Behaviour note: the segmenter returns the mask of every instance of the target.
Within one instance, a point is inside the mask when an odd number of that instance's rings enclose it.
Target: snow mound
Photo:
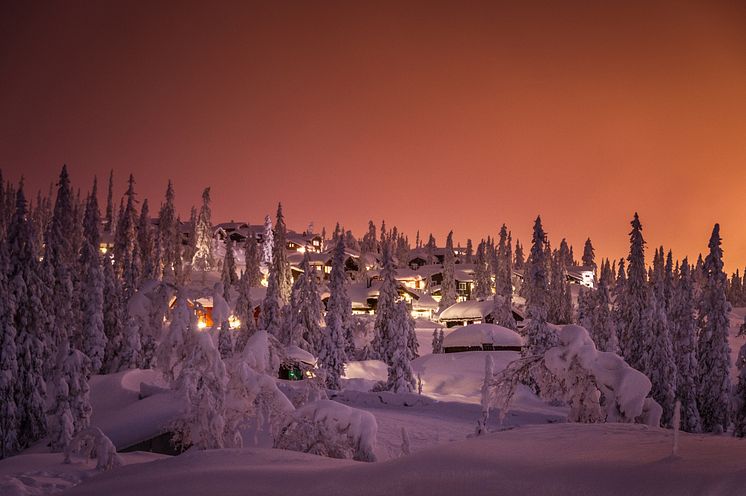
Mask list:
[[[523,339],[519,334],[512,330],[495,324],[482,323],[480,324],[472,324],[458,328],[444,337],[443,347],[466,347],[481,346],[484,344],[491,344],[494,346],[503,346],[518,347],[523,346]]]

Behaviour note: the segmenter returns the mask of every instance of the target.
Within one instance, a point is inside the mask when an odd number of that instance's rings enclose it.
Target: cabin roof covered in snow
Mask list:
[[[491,299],[481,301],[477,300],[472,300],[456,303],[445,309],[440,315],[440,320],[456,320],[477,319],[482,318],[491,313],[494,307],[494,301]]]
[[[491,344],[494,346],[511,346],[509,347],[523,346],[523,338],[516,332],[504,327],[493,324],[482,323],[469,325],[459,328],[444,337],[443,347],[463,347],[480,346],[484,344]]]

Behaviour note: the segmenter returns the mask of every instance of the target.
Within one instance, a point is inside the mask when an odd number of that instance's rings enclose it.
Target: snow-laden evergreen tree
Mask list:
[[[370,220],[368,226],[368,231],[363,237],[360,247],[362,254],[369,253],[378,253],[378,242],[377,238],[376,227],[372,220]]]
[[[704,282],[698,316],[699,338],[698,346],[700,371],[699,398],[698,404],[704,432],[723,432],[728,428],[730,416],[729,411],[731,388],[729,372],[730,368],[730,349],[728,341],[729,325],[729,314],[731,307],[726,298],[726,276],[723,270],[722,251],[719,224],[715,224],[709,243],[709,252],[705,259],[703,266]]]
[[[124,321],[125,317],[124,313],[122,289],[119,281],[114,272],[114,263],[110,254],[108,253],[104,255],[102,263],[103,267],[103,327],[107,342],[103,367],[104,371],[111,373],[118,371],[118,366],[115,362],[115,358],[118,354],[124,340]]]
[[[492,390],[489,386],[493,380],[493,363],[491,355],[486,354],[485,359],[485,369],[482,387],[481,390],[481,412],[475,432],[476,437],[488,433],[487,424],[490,408],[492,401]]]
[[[464,263],[470,264],[474,262],[473,258],[474,254],[473,245],[471,238],[467,239],[466,251],[464,261]]]
[[[97,189],[95,179],[93,187],[87,202],[84,219],[84,242],[80,258],[81,279],[82,283],[80,297],[82,321],[80,336],[83,340],[75,345],[87,355],[91,362],[92,373],[97,374],[101,372],[104,361],[107,339],[104,330],[104,274],[99,255],[100,234],[99,234],[100,216],[97,199]]]
[[[736,363],[736,367],[739,372],[737,385],[734,392],[733,403],[733,413],[734,435],[741,438],[746,437],[746,343],[740,348]],[[746,333],[746,318],[739,331],[738,336],[743,337]]]
[[[666,309],[665,296],[665,278],[663,262],[663,252],[661,248],[657,258],[659,262],[655,265],[652,289],[649,293],[651,314],[650,327],[649,332],[644,335],[644,359],[646,366],[646,374],[652,383],[651,396],[664,408],[661,420],[664,426],[672,426],[673,411],[675,406],[676,376],[676,369]]]
[[[595,269],[596,265],[595,260],[595,252],[590,238],[586,238],[588,239],[585,241],[583,254],[581,260],[583,266],[592,267]]]
[[[188,307],[187,298],[182,287],[178,292],[167,331],[158,345],[156,352],[158,368],[163,374],[164,378],[175,388],[177,379],[194,345],[192,342],[196,337],[197,320],[195,312]]]
[[[637,370],[645,372],[646,368],[644,357],[644,348],[645,337],[650,331],[651,311],[644,252],[645,244],[642,233],[642,225],[636,212],[631,223],[632,227],[630,234],[630,252],[627,258],[628,266],[626,277],[626,284],[623,292],[622,303],[618,308],[617,320],[620,351],[629,365]]]
[[[391,335],[389,345],[390,360],[388,362],[387,390],[397,393],[406,393],[415,391],[416,383],[411,365],[411,357],[408,346],[408,337],[415,326],[405,302],[401,301],[394,305],[392,320],[390,327]]]
[[[174,387],[186,402],[186,409],[172,425],[173,441],[177,446],[193,446],[198,449],[219,449],[224,447],[225,412],[226,392],[228,379],[225,364],[208,333],[197,333],[190,343],[189,351],[180,368],[179,374],[175,378]]]
[[[4,238],[0,240],[0,295],[4,295],[0,299],[0,460],[18,452],[20,448],[18,436],[20,428],[19,418],[20,414],[16,400],[16,386],[18,382],[18,360],[16,344],[16,338],[17,334],[14,320],[16,303],[8,283],[7,276],[9,272],[9,255],[6,242]],[[2,190],[2,179],[0,175],[0,190]],[[0,198],[0,203],[4,203],[4,198]]]
[[[701,421],[697,404],[697,381],[699,369],[697,359],[697,343],[694,292],[690,266],[687,257],[682,262],[679,272],[679,276],[673,291],[670,313],[670,323],[676,369],[676,397],[681,403],[681,422],[680,426],[683,431],[696,433],[701,431]]]
[[[455,274],[455,257],[453,247],[453,232],[450,230],[446,243],[443,267],[443,276],[441,286],[441,298],[439,304],[439,312],[456,303],[457,297]]]
[[[519,240],[516,240],[516,243],[514,255],[514,268],[520,271],[524,269],[525,259],[523,251],[523,247]]]
[[[305,252],[300,268],[303,271],[294,284],[290,304],[292,319],[290,327],[293,331],[294,338],[289,343],[299,346],[316,355],[322,338],[321,324],[324,320],[323,314],[324,308],[318,290],[315,271],[311,268],[309,253]],[[340,281],[335,273],[335,279],[329,283],[334,286],[334,290],[337,294],[334,301],[330,298],[330,308],[340,306],[345,307],[348,303],[351,310],[351,304],[343,280],[340,288]],[[345,313],[342,318],[349,320],[352,316]],[[351,339],[347,351],[350,351]],[[350,328],[349,326],[345,330],[346,334]]]
[[[261,284],[262,278],[261,268],[260,267],[262,262],[261,255],[257,241],[254,235],[250,233],[247,237],[244,246],[245,271],[249,287],[257,287]]]
[[[391,354],[392,327],[394,320],[395,305],[398,298],[397,284],[395,279],[396,273],[391,253],[391,247],[389,243],[385,242],[382,246],[383,268],[381,274],[382,279],[376,310],[376,317],[374,327],[374,337],[371,345],[375,356],[379,359],[388,364],[391,362]]]
[[[494,252],[494,260],[492,265],[494,274],[495,284],[495,295],[493,300],[494,304],[492,315],[493,321],[495,324],[515,330],[517,326],[512,310],[513,285],[512,282],[512,244],[510,235],[504,223],[500,230],[498,246]]]
[[[492,292],[490,275],[488,271],[486,255],[486,245],[483,239],[478,246],[476,254],[474,274],[474,290],[472,294],[472,297],[478,300],[483,300],[491,296]]]
[[[433,235],[429,234],[428,240],[426,246],[425,244],[425,249],[427,261],[428,264],[434,264],[436,261],[436,257],[435,252],[437,248],[435,239]]]
[[[114,218],[113,193],[113,170],[110,171],[107,193],[107,201],[104,222],[104,232],[109,233],[113,233],[115,230]]]
[[[433,330],[431,345],[432,343],[432,354],[436,354],[443,353],[443,344],[441,339],[442,329],[440,329],[440,334],[438,327]]]
[[[269,272],[268,287],[261,313],[262,328],[278,338],[282,324],[282,308],[289,303],[292,281],[290,269],[285,248],[286,240],[286,228],[281,204],[278,204],[277,214],[274,232],[274,243],[272,257],[272,261]]]
[[[74,228],[73,207],[73,198],[66,166],[63,166],[59,179],[58,187],[53,216],[45,238],[46,246],[44,260],[46,266],[45,275],[51,279],[46,281],[53,299],[48,308],[51,314],[51,325],[48,337],[48,348],[57,349],[77,333],[76,313],[73,308],[73,281],[72,272],[76,259],[70,240],[70,234]],[[53,360],[47,362],[48,372],[54,367]]]
[[[236,301],[234,306],[235,310],[235,314],[238,318],[241,324],[236,340],[235,349],[241,354],[250,336],[256,332],[256,323],[254,313],[255,306],[252,301],[250,293],[250,285],[248,272],[244,271],[239,280]]]
[[[269,267],[273,260],[274,246],[274,236],[271,218],[269,214],[265,216],[263,235],[262,238],[262,251],[261,264],[266,267]]]
[[[153,280],[161,274],[156,274],[160,266],[159,255],[156,249],[156,242],[150,217],[148,200],[146,198],[142,204],[137,230],[139,257],[142,269],[140,277],[144,280]]]
[[[527,297],[526,306],[526,314],[528,322],[525,329],[527,340],[526,351],[528,355],[543,355],[545,351],[557,343],[556,333],[550,329],[547,323],[547,309],[549,297],[546,252],[544,248],[546,241],[546,235],[543,229],[540,216],[537,216],[534,226],[530,256],[526,268]]]
[[[554,251],[550,261],[550,278],[548,308],[548,320],[557,324],[568,324],[572,322],[572,308],[566,274],[567,270],[566,262],[569,256],[569,251],[563,238],[563,243],[564,249]]]
[[[8,256],[7,279],[8,293],[3,292],[3,299],[7,299],[8,310],[12,310],[10,317],[16,334],[15,343],[17,374],[14,378],[15,388],[15,400],[18,425],[17,439],[20,449],[25,448],[42,437],[46,431],[45,403],[46,389],[45,379],[46,365],[52,361],[50,343],[44,339],[50,324],[47,309],[53,300],[50,297],[50,287],[42,277],[42,266],[38,261],[37,236],[27,214],[27,207],[22,184],[16,194],[16,208],[7,230]]]
[[[226,300],[230,300],[229,296],[230,290],[233,287],[238,283],[238,279],[232,239],[229,235],[226,241],[225,255],[223,262],[221,277],[225,293],[224,292],[224,297]]]
[[[89,426],[92,409],[90,403],[90,391],[88,380],[91,374],[90,361],[86,355],[78,350],[69,348],[68,342],[63,342],[58,352],[57,366],[52,383],[52,393],[50,406],[47,412],[47,422],[51,451],[56,452],[63,451],[75,435]]]
[[[177,270],[176,265],[180,258],[179,252],[181,247],[180,232],[180,227],[176,222],[176,215],[174,203],[175,195],[172,181],[169,179],[165,195],[165,199],[160,208],[158,220],[158,229],[157,236],[163,277],[172,276]]]
[[[195,230],[195,251],[192,258],[192,268],[203,273],[212,270],[215,265],[213,250],[213,230],[211,218],[210,195],[210,187],[204,189],[202,196],[202,203],[196,223]]]
[[[127,299],[134,294],[137,288],[141,274],[141,262],[140,255],[137,245],[137,214],[135,203],[134,177],[130,175],[127,190],[125,194],[127,201],[119,216],[113,249],[114,255],[115,270],[122,282],[123,298]]]
[[[319,352],[319,359],[322,367],[326,373],[326,384],[329,389],[339,389],[339,379],[344,371],[344,364],[347,359],[347,351],[354,351],[352,340],[352,326],[351,303],[347,290],[347,278],[344,268],[344,261],[345,253],[343,240],[339,237],[335,249],[329,283],[330,295],[327,306],[326,325],[320,345]]]

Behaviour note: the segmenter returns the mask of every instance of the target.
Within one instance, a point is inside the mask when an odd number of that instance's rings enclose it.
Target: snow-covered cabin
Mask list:
[[[294,345],[289,345],[286,350],[286,356],[281,364],[278,376],[280,379],[293,381],[302,380],[307,377],[313,377],[313,370],[316,366],[317,360],[311,353]]]
[[[594,288],[595,282],[595,272],[593,266],[574,266],[567,269],[567,278],[570,283],[579,284],[590,288]]]
[[[492,298],[484,300],[473,300],[458,302],[442,311],[438,319],[448,327],[466,326],[472,324],[493,323],[491,314],[494,308],[494,302]],[[520,328],[524,318],[521,312],[513,306],[512,310],[513,316]]]
[[[523,346],[523,338],[516,332],[504,327],[487,323],[468,325],[455,330],[444,337],[443,346],[444,353],[449,353],[471,351],[521,351]]]

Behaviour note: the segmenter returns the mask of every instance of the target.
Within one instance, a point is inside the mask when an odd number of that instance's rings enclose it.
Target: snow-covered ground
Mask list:
[[[0,496],[50,494],[61,491],[73,495],[157,494],[161,496],[211,494],[349,494],[548,494],[639,495],[742,494],[746,483],[746,441],[726,435],[718,436],[681,434],[679,457],[671,457],[672,431],[627,424],[566,424],[567,408],[548,405],[525,387],[520,388],[502,427],[494,413],[487,424],[492,434],[471,439],[480,415],[480,395],[486,355],[492,356],[494,370],[500,370],[519,355],[506,351],[429,354],[434,324],[418,320],[417,331],[422,356],[413,362],[413,370],[422,380],[422,394],[369,393],[377,381],[386,380],[386,365],[378,361],[348,363],[343,391],[330,397],[335,401],[373,414],[378,425],[375,453],[378,463],[366,463],[332,459],[272,448],[266,437],[245,435],[245,449],[196,451],[175,457],[139,452],[121,454],[126,466],[104,473],[95,470],[95,462],[62,464],[62,454],[49,454],[43,441],[21,455],[0,461]],[[158,372],[136,370],[92,378],[93,425],[102,429],[119,449],[164,433],[166,424],[179,412],[180,404]],[[746,314],[746,308],[736,308],[731,316],[731,348],[734,359],[745,339],[734,337]],[[402,456],[402,428],[406,429],[411,455]]]
[[[746,478],[743,462],[746,452],[746,443],[728,436],[681,435],[679,457],[671,457],[672,431],[627,424],[553,424],[522,427],[433,447],[402,457],[378,463],[366,463],[324,458],[293,452],[258,448],[196,452],[137,466],[127,466],[86,481],[66,493],[72,496],[96,495],[183,496],[213,494],[224,496],[252,494],[273,495],[405,495],[409,496],[450,494],[493,495],[497,494],[572,495],[734,495],[743,494]]]

